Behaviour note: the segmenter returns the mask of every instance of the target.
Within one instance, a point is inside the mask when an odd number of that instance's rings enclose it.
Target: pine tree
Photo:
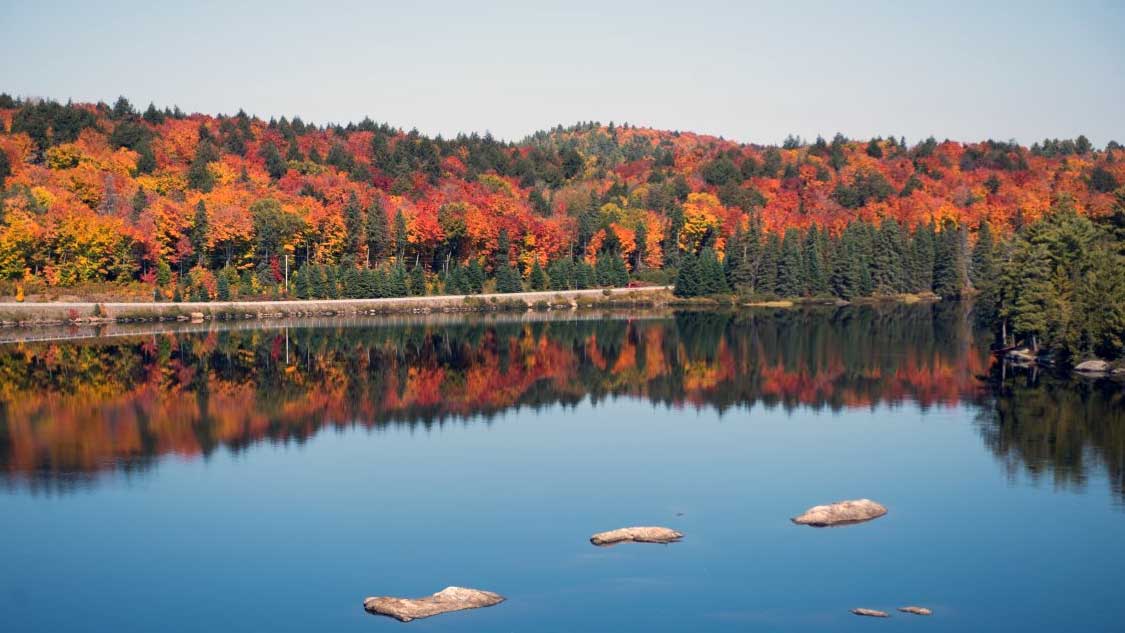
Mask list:
[[[933,282],[933,291],[942,297],[954,297],[959,296],[966,285],[966,254],[963,247],[963,237],[955,224],[951,221],[947,221],[938,235],[935,247]]]
[[[911,281],[911,292],[932,292],[933,284],[935,230],[932,222],[916,227],[911,243],[910,271]]]
[[[697,278],[697,294],[702,295],[711,295],[727,293],[730,291],[723,269],[714,250],[708,247],[703,249],[695,263]]]
[[[280,153],[276,146],[271,142],[267,142],[262,147],[259,152],[260,157],[264,160],[267,172],[274,181],[279,180],[285,175],[288,170],[288,165],[285,160],[281,157]]]
[[[596,282],[593,268],[585,261],[579,260],[574,267],[574,282],[575,288],[580,290],[594,287]]]
[[[407,273],[405,267],[400,264],[396,264],[392,269],[388,282],[390,295],[393,297],[406,297],[409,293],[407,283]]]
[[[991,284],[994,280],[995,268],[995,247],[991,232],[990,226],[987,220],[982,220],[978,228],[977,241],[972,250],[970,273],[970,279],[974,287],[980,290]]]
[[[228,277],[225,273],[225,271],[221,271],[217,279],[217,299],[221,301],[228,301],[231,299],[230,284]]]
[[[378,263],[382,259],[388,256],[390,252],[390,237],[386,213],[378,196],[377,195],[368,208],[365,226],[366,239],[368,251],[368,266]]]
[[[776,234],[771,232],[766,238],[758,262],[754,286],[755,293],[767,295],[775,295],[777,287],[778,261],[781,255],[781,240]]]
[[[696,257],[690,250],[683,255],[676,279],[673,292],[675,296],[682,297],[694,297],[700,295],[700,277],[698,263]]]
[[[881,223],[876,238],[875,247],[872,254],[872,276],[876,292],[883,294],[893,294],[906,291],[909,285],[906,279],[906,268],[904,264],[905,247],[898,223],[892,218],[885,218]]]
[[[415,296],[425,296],[427,293],[425,273],[420,261],[415,263],[410,275],[410,293]]]
[[[345,242],[344,247],[344,253],[351,256],[353,261],[358,260],[365,234],[363,223],[363,215],[359,201],[355,193],[351,191],[348,201],[344,207]]]
[[[559,259],[551,262],[548,266],[547,274],[549,278],[549,285],[551,290],[565,290],[569,288],[572,282],[573,275],[572,268],[572,262],[568,259]]]
[[[341,285],[343,289],[342,295],[347,298],[353,299],[362,297],[359,279],[358,270],[351,266],[346,266],[341,273]]]
[[[529,279],[529,283],[532,290],[539,291],[547,290],[549,285],[548,277],[540,266],[538,259],[536,259],[530,272]]]
[[[208,231],[208,220],[207,211],[203,200],[202,199],[196,204],[192,228],[189,235],[196,262],[201,265],[206,265],[206,243]]]
[[[641,271],[644,267],[644,263],[647,252],[647,230],[645,222],[638,222],[635,233],[635,251],[633,257],[633,270],[635,273]]]
[[[325,267],[325,281],[324,285],[326,293],[328,299],[340,299],[340,293],[339,282],[336,265],[329,265]]]
[[[294,272],[294,293],[298,299],[306,300],[311,298],[309,282],[309,270],[310,266],[306,264]]]
[[[777,294],[783,297],[794,297],[803,296],[805,289],[805,284],[800,246],[800,234],[797,228],[789,228],[785,232],[781,248],[781,255],[778,265],[776,288]]]
[[[806,234],[803,250],[804,277],[806,281],[807,291],[811,294],[817,296],[828,294],[828,277],[825,271],[825,259],[822,252],[820,232],[814,223]]]
[[[484,269],[479,260],[473,258],[467,270],[466,279],[468,283],[469,292],[478,294],[482,293],[486,277]]]

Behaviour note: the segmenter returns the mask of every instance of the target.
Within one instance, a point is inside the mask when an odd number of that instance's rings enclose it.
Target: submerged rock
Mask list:
[[[1086,373],[1105,373],[1110,371],[1111,367],[1109,362],[1102,360],[1088,360],[1078,364],[1074,367],[1075,371]]]
[[[597,546],[608,546],[624,542],[655,543],[671,543],[682,538],[682,533],[665,527],[628,527],[595,534],[590,538],[590,542]]]
[[[889,617],[889,614],[883,611],[863,608],[856,608],[851,610],[852,614],[860,616],[884,618]]]
[[[790,520],[796,524],[823,527],[858,523],[872,520],[886,514],[887,510],[884,506],[868,499],[842,501],[826,505],[821,505],[810,508],[803,514]]]
[[[904,607],[899,607],[897,610],[904,613],[912,614],[922,616],[928,616],[932,615],[932,611],[927,608],[916,606],[906,606]]]
[[[495,593],[468,588],[450,586],[430,596],[414,599],[383,596],[377,597],[369,597],[364,600],[364,609],[370,613],[392,617],[404,622],[449,612],[493,606],[505,600],[505,598]]]

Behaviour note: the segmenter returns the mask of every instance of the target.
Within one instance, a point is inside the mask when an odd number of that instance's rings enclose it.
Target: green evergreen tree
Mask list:
[[[934,250],[936,238],[934,224],[932,222],[916,227],[911,243],[910,273],[912,282],[910,290],[914,292],[931,292],[933,288]]]
[[[483,291],[486,275],[482,265],[479,260],[473,259],[468,266],[466,278],[468,283],[469,292],[479,294]]]
[[[219,274],[217,280],[217,299],[220,301],[230,301],[231,297],[230,281],[226,274]]]
[[[803,251],[804,276],[808,293],[817,296],[828,294],[828,276],[825,270],[826,261],[821,248],[821,234],[814,223],[806,234]]]
[[[804,273],[800,248],[800,231],[795,228],[789,228],[785,232],[781,248],[781,254],[778,264],[776,287],[777,294],[783,297],[797,297],[805,294],[805,286]]]
[[[405,256],[406,250],[408,243],[408,236],[405,218],[400,208],[396,213],[394,220],[394,246],[396,255],[401,261]]]
[[[368,253],[368,266],[378,263],[389,255],[391,250],[391,243],[386,213],[380,200],[377,195],[368,208],[365,226],[365,230]]]
[[[571,286],[573,278],[573,263],[568,259],[559,259],[549,263],[547,272],[549,279],[549,285],[551,290],[566,290]]]
[[[423,268],[420,262],[417,261],[410,274],[410,293],[415,296],[425,296],[427,293],[425,273]]]
[[[728,293],[730,289],[726,281],[726,276],[714,250],[708,247],[703,249],[695,263],[697,282],[697,294],[702,295],[711,295]]]
[[[306,264],[294,272],[294,293],[298,299],[306,300],[311,298],[310,290],[309,277],[308,271],[310,267]]]
[[[327,299],[340,299],[340,291],[337,267],[333,265],[324,266],[325,274],[325,279],[324,286]]]
[[[899,225],[893,218],[885,218],[881,223],[877,233],[875,247],[872,253],[872,276],[876,292],[883,294],[893,294],[906,291],[909,287],[906,270],[904,263],[906,247]]]
[[[776,234],[771,232],[766,237],[758,263],[754,285],[755,293],[767,295],[775,295],[777,287],[778,269],[778,262],[781,256],[781,240]]]
[[[675,296],[682,297],[693,297],[701,295],[700,272],[696,256],[690,250],[684,254],[681,260],[680,267],[677,273],[673,292]]]
[[[400,264],[396,264],[392,269],[388,280],[389,292],[391,297],[406,297],[409,293],[407,282],[407,273],[405,267]]]
[[[206,265],[207,259],[206,249],[208,232],[208,217],[206,208],[203,200],[200,199],[196,206],[193,220],[193,224],[189,234],[190,241],[195,257],[195,262],[201,265]]]
[[[547,290],[549,286],[549,281],[547,275],[541,267],[537,259],[533,264],[529,277],[529,283],[532,290],[537,291]]]
[[[966,254],[963,247],[963,237],[956,224],[951,221],[947,221],[938,235],[935,246],[933,281],[933,291],[943,297],[955,297],[960,296],[967,283],[967,276]]]
[[[970,279],[974,287],[980,290],[994,282],[995,270],[995,246],[988,220],[982,220],[978,228],[977,239],[972,251],[970,273]]]
[[[351,192],[348,200],[344,207],[344,217],[345,233],[344,254],[351,256],[353,261],[358,260],[365,237],[363,213],[356,194]]]

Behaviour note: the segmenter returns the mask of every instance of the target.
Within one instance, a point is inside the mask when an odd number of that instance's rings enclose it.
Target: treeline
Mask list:
[[[1064,365],[1093,355],[1113,360],[1125,355],[1125,190],[1118,190],[1113,214],[1091,218],[1077,214],[1070,199],[1062,199],[1051,212],[1040,220],[1018,228],[1010,237],[997,241],[989,234],[982,235],[974,251],[975,282],[981,291],[978,306],[983,317],[993,325],[999,340],[1005,345],[1026,344],[1033,350],[1053,353]]]
[[[1045,140],[1029,149],[1012,142],[959,143],[928,138],[910,145],[903,137],[787,139],[780,147],[746,144],[694,133],[590,122],[543,131],[514,144],[477,134],[433,138],[367,119],[345,125],[316,125],[292,116],[262,120],[241,110],[233,115],[187,114],[177,108],[137,108],[123,97],[112,104],[62,103],[0,96],[0,295],[56,296],[55,288],[80,287],[83,292],[177,299],[265,298],[287,296],[394,296],[406,293],[508,291],[626,285],[631,278],[661,284],[681,276],[680,294],[690,296],[734,290],[756,296],[852,297],[910,292],[955,296],[973,289],[971,247],[984,224],[1001,237],[1046,212],[1052,201],[1070,195],[1080,215],[1104,216],[1125,176],[1117,142],[1098,150],[1087,138]]]
[[[932,222],[907,230],[890,217],[877,224],[862,220],[852,221],[838,236],[812,225],[808,230],[789,228],[780,236],[775,233],[763,233],[758,216],[752,216],[747,231],[737,230],[725,246],[725,258],[720,262],[714,249],[707,246],[697,255],[687,253],[676,277],[675,294],[688,297],[734,292],[755,298],[836,298],[848,300],[858,297],[912,293],[933,293],[945,297],[956,297],[972,290],[976,271],[967,228],[948,221],[939,228]],[[979,235],[990,235],[989,225],[985,222],[976,230]]]

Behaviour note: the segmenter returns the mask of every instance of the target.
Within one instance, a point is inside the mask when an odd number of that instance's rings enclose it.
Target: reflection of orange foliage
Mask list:
[[[532,398],[577,398],[587,393],[610,393],[699,406],[756,401],[866,407],[882,402],[917,401],[921,406],[952,405],[978,388],[976,376],[987,371],[989,354],[969,344],[943,355],[923,346],[902,348],[892,367],[878,351],[845,352],[836,338],[824,341],[815,354],[794,353],[751,337],[722,337],[700,345],[670,321],[641,321],[586,332],[577,342],[546,327],[513,326],[488,330],[474,342],[449,335],[427,330],[404,347],[363,338],[323,348],[334,337],[290,335],[289,342],[275,332],[212,334],[61,344],[30,344],[20,348],[0,348],[0,403],[5,409],[7,438],[0,436],[0,466],[12,472],[95,471],[166,454],[189,456],[207,453],[219,446],[239,447],[263,438],[308,437],[326,425],[362,424],[497,411]],[[161,354],[160,349],[183,350],[185,356]]]

